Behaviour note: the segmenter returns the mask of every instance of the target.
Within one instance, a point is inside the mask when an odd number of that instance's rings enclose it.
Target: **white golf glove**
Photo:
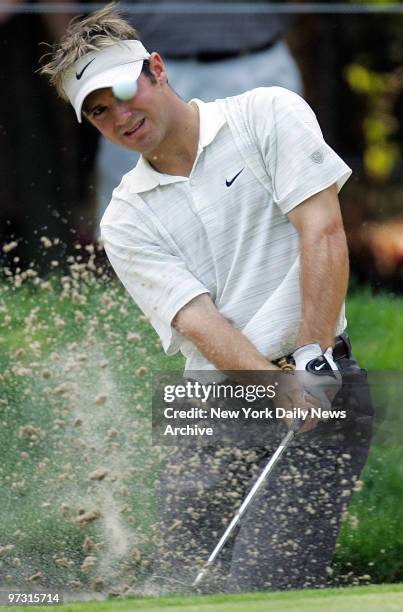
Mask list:
[[[318,343],[312,343],[298,348],[293,354],[296,368],[295,373],[306,392],[320,401],[321,409],[329,409],[333,400],[340,388],[342,383],[342,377],[333,358],[333,351],[330,346],[324,353]]]

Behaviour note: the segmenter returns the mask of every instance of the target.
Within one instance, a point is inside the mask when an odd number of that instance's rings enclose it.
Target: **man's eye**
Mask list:
[[[92,115],[93,117],[97,117],[101,116],[104,112],[105,111],[105,107],[98,107],[92,111]]]

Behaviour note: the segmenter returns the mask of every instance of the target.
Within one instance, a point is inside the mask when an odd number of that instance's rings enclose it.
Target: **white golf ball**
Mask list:
[[[129,79],[131,80],[124,80],[120,81],[113,86],[112,90],[115,97],[121,100],[128,100],[134,97],[137,91],[137,84],[136,80]]]

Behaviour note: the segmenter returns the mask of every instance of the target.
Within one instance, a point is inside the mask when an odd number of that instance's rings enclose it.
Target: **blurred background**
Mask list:
[[[274,2],[183,2],[184,11],[168,2],[146,4],[134,1],[121,4],[149,50],[159,50],[167,60],[196,60],[204,70],[213,69],[216,63],[266,49],[280,40],[287,45],[298,67],[303,84],[295,86],[315,110],[327,140],[355,171],[342,194],[343,212],[349,239],[354,279],[360,283],[369,283],[376,289],[400,290],[403,272],[403,215],[401,203],[403,190],[402,142],[403,42],[403,5],[399,2],[300,3]],[[48,3],[3,1],[0,6],[0,79],[2,95],[0,99],[0,152],[2,168],[0,182],[0,244],[17,241],[18,246],[2,252],[3,265],[11,267],[25,266],[35,259],[46,269],[46,258],[38,254],[38,237],[44,235],[57,240],[60,254],[69,253],[75,243],[89,244],[96,239],[100,203],[100,170],[96,160],[100,154],[97,134],[89,125],[77,125],[72,109],[59,99],[43,77],[38,74],[39,58],[47,49],[43,42],[52,43],[62,35],[69,20],[76,14],[84,14],[106,3],[54,1]],[[270,71],[270,59],[261,52],[261,65]],[[206,99],[222,96],[217,83],[217,95],[209,91]],[[266,41],[258,27],[271,31]],[[269,78],[262,85],[281,84]]]

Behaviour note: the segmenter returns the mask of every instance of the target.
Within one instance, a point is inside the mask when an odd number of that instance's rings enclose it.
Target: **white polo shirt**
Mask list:
[[[287,218],[287,213],[310,196],[336,183],[339,190],[351,174],[351,170],[325,142],[313,111],[298,95],[278,87],[253,89],[241,96],[248,126],[267,169],[268,182],[263,185],[239,151],[219,102],[205,103],[195,99],[200,115],[200,134],[197,156],[189,178],[158,173],[142,157],[134,169],[125,175],[117,188],[101,222],[101,234],[108,257],[119,278],[160,336],[165,351],[170,355],[180,350],[186,356],[186,370],[215,369],[192,344],[170,325],[178,311],[198,294],[209,293],[217,308],[234,327],[243,332],[269,360],[294,351],[301,317],[299,246],[298,234]],[[344,307],[338,321],[336,333],[341,333],[345,327]]]

